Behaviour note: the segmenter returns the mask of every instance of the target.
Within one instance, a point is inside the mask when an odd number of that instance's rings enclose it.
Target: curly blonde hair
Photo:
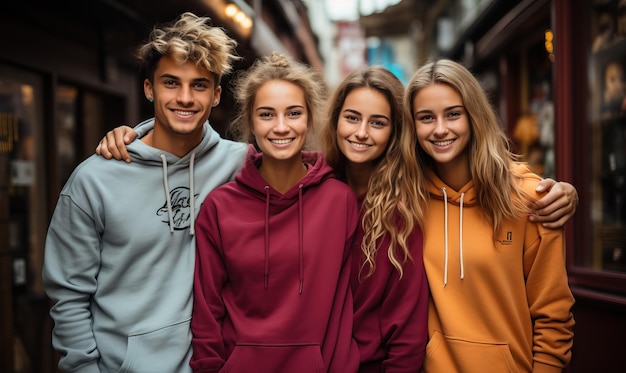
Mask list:
[[[272,52],[271,54],[257,60],[246,70],[238,71],[232,83],[233,96],[238,108],[229,128],[229,133],[235,138],[254,145],[255,141],[252,131],[253,122],[252,118],[254,101],[258,91],[265,83],[275,80],[280,80],[295,84],[303,90],[306,104],[308,122],[307,149],[314,148],[314,134],[320,123],[322,117],[327,89],[324,79],[320,72],[310,66],[294,60],[276,52]]]
[[[321,138],[323,149],[328,162],[334,169],[341,180],[346,181],[346,170],[348,166],[348,160],[339,148],[337,141],[337,127],[342,107],[349,93],[358,88],[366,87],[378,91],[386,98],[391,110],[391,132],[389,141],[384,153],[375,162],[375,168],[370,176],[363,206],[363,222],[364,236],[361,245],[363,256],[360,275],[367,266],[366,278],[375,271],[376,265],[375,258],[385,234],[390,236],[390,245],[386,249],[389,260],[402,278],[403,274],[403,266],[408,260],[412,260],[407,242],[408,238],[415,229],[421,227],[428,194],[422,171],[417,163],[415,154],[416,134],[411,124],[403,121],[402,99],[404,91],[403,83],[388,70],[379,66],[370,66],[353,71],[336,89],[330,101],[327,124],[324,128]]]
[[[234,53],[238,42],[228,36],[222,28],[210,26],[211,19],[207,17],[200,17],[190,12],[185,12],[172,22],[153,29],[146,42],[137,49],[136,56],[144,68],[148,79],[153,83],[154,73],[161,58],[166,55],[172,57],[177,63],[193,62],[198,66],[215,75],[216,88],[220,83],[222,76],[232,71],[232,62],[241,58]]]
[[[411,79],[406,90],[404,99],[405,121],[415,125],[414,108],[414,98],[421,89],[436,84],[444,84],[455,90],[460,96],[469,117],[471,136],[469,147],[469,165],[479,203],[487,218],[491,219],[494,229],[494,234],[499,231],[504,220],[517,219],[529,212],[527,203],[531,197],[520,189],[517,180],[521,175],[515,173],[512,169],[519,157],[511,151],[510,142],[499,124],[498,117],[485,92],[478,81],[467,68],[456,62],[444,59],[426,64],[417,70]],[[434,160],[418,145],[417,153],[419,164],[434,168]]]

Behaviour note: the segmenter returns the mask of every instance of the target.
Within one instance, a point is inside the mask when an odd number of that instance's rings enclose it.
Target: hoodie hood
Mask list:
[[[191,162],[191,158],[196,158],[196,160],[203,155],[207,154],[221,139],[219,135],[210,125],[208,121],[203,125],[203,135],[200,143],[186,155],[182,157],[177,156],[159,149],[149,146],[139,140],[147,135],[154,127],[154,119],[151,118],[137,125],[134,129],[139,135],[127,148],[129,154],[133,162],[136,162],[161,167],[163,161],[162,154],[169,165],[184,165],[188,166]]]
[[[428,181],[427,185],[430,196],[430,198],[439,199],[441,200],[446,199],[448,203],[460,205],[462,198],[464,206],[471,207],[475,206],[477,204],[475,191],[472,179],[458,191],[455,191],[443,182],[432,169],[428,168],[425,173]]]
[[[270,186],[260,174],[259,170],[263,156],[262,152],[258,152],[254,146],[250,145],[245,163],[242,170],[236,177],[236,182],[249,190],[253,197],[263,200],[265,204],[265,213],[264,248],[265,252],[264,275],[265,287],[268,287],[270,247],[270,216],[279,214],[294,204],[298,204],[298,228],[299,272],[299,292],[302,293],[304,279],[303,232],[304,221],[303,202],[303,194],[305,189],[319,185],[328,178],[334,178],[334,171],[325,161],[321,152],[302,151],[303,162],[307,167],[307,173],[303,178],[284,194],[280,193]]]
[[[203,135],[201,141],[197,146],[184,156],[180,157],[165,151],[146,145],[141,139],[151,131],[154,127],[154,117],[137,125],[135,129],[138,134],[137,139],[128,145],[127,149],[132,161],[142,164],[161,167],[163,175],[163,189],[165,196],[170,232],[174,232],[175,228],[173,207],[172,206],[172,192],[169,186],[169,173],[168,168],[176,170],[183,168],[188,168],[189,172],[189,206],[195,206],[196,192],[194,182],[194,165],[196,161],[200,160],[210,152],[212,148],[216,146],[221,139],[218,133],[213,130],[208,121],[203,126]],[[195,212],[189,214],[190,221],[189,228],[189,235],[195,235]]]
[[[334,178],[334,171],[326,162],[321,153],[312,151],[302,151],[302,158],[303,162],[307,167],[307,173],[300,181],[289,190],[283,194],[275,190],[263,179],[258,170],[262,162],[263,153],[256,150],[253,145],[249,145],[246,160],[242,170],[236,177],[236,182],[256,192],[257,197],[265,199],[268,194],[270,197],[270,204],[278,208],[281,206],[289,206],[296,202],[299,197],[300,189],[304,189],[318,185],[328,178]]]

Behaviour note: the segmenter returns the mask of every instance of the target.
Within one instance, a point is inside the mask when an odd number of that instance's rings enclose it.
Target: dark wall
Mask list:
[[[626,307],[608,303],[604,303],[597,300],[590,300],[577,295],[574,313],[576,323],[574,331],[575,334],[570,373],[620,373],[626,371]]]

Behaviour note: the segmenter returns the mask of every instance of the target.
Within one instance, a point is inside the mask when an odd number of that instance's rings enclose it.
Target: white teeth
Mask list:
[[[350,141],[350,143],[351,145],[356,147],[359,148],[365,148],[370,147],[370,145],[361,143],[354,142]]]
[[[453,140],[449,140],[447,141],[443,141],[437,142],[433,141],[433,145],[434,144],[437,146],[445,146],[449,145],[453,143]]]
[[[179,115],[184,116],[189,116],[193,115],[193,112],[191,111],[183,111],[175,110],[174,112]]]
[[[281,145],[282,144],[287,144],[293,141],[293,139],[271,139],[273,140],[269,140],[273,143]]]

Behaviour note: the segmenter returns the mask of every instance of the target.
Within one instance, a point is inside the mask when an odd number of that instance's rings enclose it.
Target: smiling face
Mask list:
[[[351,164],[361,164],[372,163],[385,153],[391,135],[392,125],[391,107],[383,94],[372,88],[363,87],[354,89],[347,95],[340,112],[337,125],[337,143],[340,150]]]
[[[469,163],[469,147],[471,136],[470,119],[460,95],[452,88],[445,84],[433,84],[419,90],[413,97],[413,116],[419,145],[436,163],[438,172],[450,175],[468,175]]]
[[[303,89],[296,84],[280,80],[272,80],[263,84],[256,93],[252,110],[252,131],[258,146],[263,153],[264,160],[269,157],[276,160],[296,160],[301,163],[301,151],[305,145],[308,126],[308,112]]]
[[[202,136],[203,126],[210,114],[212,108],[220,102],[221,86],[215,86],[215,78],[213,74],[200,68],[190,61],[181,65],[168,56],[164,56],[159,62],[153,77],[153,83],[146,79],[144,83],[144,92],[147,98],[154,99],[155,121],[155,138],[159,132],[168,136],[159,135],[159,141],[163,141],[164,137],[171,137],[181,139],[185,139],[190,136],[199,142]],[[164,150],[170,150],[165,146]]]

